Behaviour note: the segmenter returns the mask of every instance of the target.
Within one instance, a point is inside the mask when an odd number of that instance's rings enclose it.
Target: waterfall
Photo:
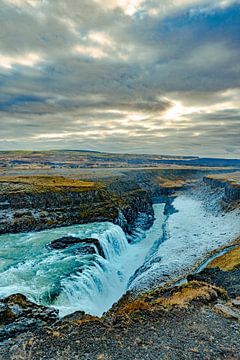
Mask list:
[[[85,312],[100,316],[106,310],[117,300],[123,291],[125,286],[124,277],[122,273],[114,263],[118,264],[118,258],[124,255],[130,245],[129,245],[126,237],[122,229],[117,225],[112,224],[110,228],[105,231],[101,234],[93,233],[91,236],[98,239],[105,255],[105,259],[98,255],[95,256],[93,262],[84,267],[82,271],[71,275],[61,281],[61,285],[62,291],[54,303],[54,306],[60,310],[61,316],[80,308],[83,308]]]
[[[139,228],[134,235],[134,241],[129,242],[121,226],[108,222],[90,223],[82,225],[76,225],[37,232],[0,235],[0,297],[5,297],[11,294],[20,293],[27,296],[33,302],[47,306],[52,306],[58,309],[61,317],[79,310],[92,315],[100,316],[106,311],[127,291],[129,279],[144,262],[147,254],[156,240],[155,233],[147,235]],[[84,248],[84,241],[70,243],[61,248],[51,248],[50,243],[65,237],[84,239],[94,239],[99,242],[99,246],[88,244]],[[159,212],[163,213],[163,206],[159,204]],[[99,254],[99,247],[101,247],[104,257]]]
[[[103,234],[97,235],[99,234],[92,234],[92,236],[98,238],[100,242],[102,248],[105,255],[105,258],[110,261],[114,259],[116,256],[120,256],[126,250],[128,246],[128,242],[124,232],[123,231],[118,225],[112,225],[110,229],[106,230]]]
[[[118,212],[118,216],[115,222],[118,225],[122,228],[125,229],[127,226],[127,221],[122,211],[120,209]]]
[[[0,255],[3,260],[0,265],[0,297],[4,297],[14,293],[20,292],[36,303],[48,306],[53,306],[59,310],[61,316],[80,310],[93,315],[100,315],[110,307],[126,290],[128,279],[136,260],[129,264],[125,262],[127,253],[130,257],[136,249],[132,248],[120,226],[106,222],[58,228],[34,233],[0,235],[0,242],[5,245],[0,248]],[[64,236],[76,237],[81,239],[88,238],[98,239],[104,254],[104,258],[100,256],[97,247],[93,245],[95,253],[83,254],[79,250],[83,244],[74,244],[59,250],[48,248],[51,242]]]

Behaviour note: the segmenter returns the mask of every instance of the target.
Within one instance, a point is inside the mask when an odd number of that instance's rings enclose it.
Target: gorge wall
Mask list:
[[[0,177],[0,234],[42,230],[60,226],[65,226],[90,222],[110,221],[120,225],[125,232],[130,232],[140,212],[148,215],[145,221],[147,228],[153,224],[153,203],[166,202],[176,191],[187,189],[204,178],[204,183],[214,188],[223,190],[223,201],[229,203],[240,199],[240,186],[207,176],[205,170],[166,170],[136,170],[131,172],[123,171],[122,176],[100,179],[96,181],[83,181],[57,176],[32,176]]]
[[[222,189],[222,199],[223,207],[227,207],[229,204],[240,201],[240,185],[239,181],[236,180],[238,177],[233,175],[233,177],[225,176],[220,176],[208,175],[210,176],[205,176],[203,179],[204,183],[214,189],[215,188]]]
[[[61,187],[53,188],[43,187],[39,188],[34,186],[29,189],[17,190],[15,181],[14,186],[0,191],[0,234],[40,230],[52,228],[58,226],[63,226],[93,222],[109,221],[120,224],[127,232],[129,227],[135,220],[140,212],[148,214],[150,218],[153,216],[152,201],[149,193],[141,188],[127,191],[120,195],[109,191],[104,187],[97,185],[90,187],[82,188],[82,182],[79,186],[69,187]],[[123,222],[120,215],[122,213]]]

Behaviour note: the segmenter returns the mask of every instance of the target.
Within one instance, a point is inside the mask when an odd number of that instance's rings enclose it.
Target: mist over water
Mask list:
[[[108,222],[100,223],[93,223],[68,227],[63,227],[46,231],[16,234],[9,234],[0,236],[0,255],[1,259],[0,268],[0,298],[16,293],[21,293],[25,295],[31,300],[37,303],[58,308],[61,316],[69,314],[75,311],[80,310],[92,315],[100,316],[106,311],[126,292],[129,279],[143,263],[155,241],[162,236],[162,225],[165,218],[163,214],[164,204],[154,205],[156,220],[152,228],[143,235],[139,230],[139,241],[135,241],[133,245],[129,243],[123,231],[119,226]],[[81,238],[93,238],[98,239],[104,254],[104,258],[98,254],[97,248],[93,246],[96,254],[83,254],[78,251],[82,244],[75,244],[61,250],[50,249],[48,245],[53,241],[64,236],[71,236]]]

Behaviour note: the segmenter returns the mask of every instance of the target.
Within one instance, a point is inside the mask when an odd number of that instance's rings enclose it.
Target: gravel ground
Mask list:
[[[113,324],[109,325],[100,321],[92,321],[83,325],[66,323],[51,330],[45,330],[37,334],[26,334],[18,337],[13,344],[5,344],[0,351],[0,359],[5,360],[13,359],[50,360],[71,359],[86,360],[158,360],[196,359],[203,360],[222,359],[235,360],[240,359],[239,324],[236,320],[228,319],[215,312],[211,306],[195,305],[184,309],[176,309],[170,312],[144,312],[138,313],[137,317],[128,324],[120,320]]]

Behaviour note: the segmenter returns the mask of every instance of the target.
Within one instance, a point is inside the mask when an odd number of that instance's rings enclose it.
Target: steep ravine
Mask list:
[[[135,274],[131,280],[130,289],[135,292],[141,292],[157,286],[166,284],[189,273],[199,261],[203,261],[208,254],[213,250],[227,244],[240,234],[240,225],[239,218],[240,214],[238,209],[227,213],[221,212],[210,212],[209,208],[205,208],[204,203],[186,192],[173,200],[172,207],[176,210],[171,212],[167,217],[166,223],[163,223],[164,235],[157,243],[155,249],[146,259],[145,263]]]
[[[232,344],[232,352],[224,349],[224,354],[235,356],[237,352],[237,337],[233,326],[227,331],[223,330],[229,323],[213,311],[214,306],[226,302],[227,296],[225,292],[216,288],[214,284],[215,278],[219,279],[219,273],[214,278],[204,275],[204,281],[211,282],[206,285],[196,282],[190,282],[187,286],[174,289],[165,288],[168,283],[184,275],[188,275],[197,263],[213,250],[226,244],[240,233],[239,214],[236,210],[226,213],[210,213],[203,205],[203,201],[191,196],[191,192],[182,194],[165,204],[155,204],[154,208],[156,220],[150,229],[152,214],[152,198],[145,192],[132,191],[132,198],[129,191],[127,202],[117,199],[117,221],[125,231],[125,235],[119,226],[108,223],[110,227],[118,228],[117,240],[121,238],[121,255],[114,258],[115,274],[125,281],[118,283],[111,272],[107,278],[107,283],[117,295],[116,299],[108,299],[104,305],[108,291],[100,298],[93,291],[91,299],[104,311],[128,289],[128,293],[101,319],[78,312],[59,321],[55,310],[31,303],[23,295],[12,295],[0,301],[0,335],[5,342],[3,348],[2,359],[11,359],[16,343],[15,352],[24,359],[30,358],[75,359],[123,359],[148,358],[153,351],[154,360],[160,352],[156,344],[161,344],[162,358],[168,353],[170,359],[181,358],[180,346],[182,342],[180,334],[186,334],[186,342],[195,354],[199,354],[195,359],[200,359],[203,353],[207,359],[207,349],[214,349],[215,354],[221,355],[216,338],[221,339],[222,345]],[[208,338],[213,337],[212,343],[201,347],[194,339],[202,339],[201,328],[205,329],[210,318],[212,327],[222,329],[222,333],[207,328]],[[53,231],[54,237],[47,239],[46,244],[62,236],[60,228],[47,230],[49,234]],[[106,236],[103,231],[101,241],[118,247],[113,237]],[[71,296],[76,289],[73,281],[81,279],[81,273],[75,274],[69,290]],[[66,249],[62,261],[67,255],[71,258],[79,248]],[[42,268],[36,268],[42,262],[37,259],[34,268],[38,274],[43,275]],[[73,230],[68,227],[68,235],[80,236],[74,226]],[[88,238],[96,238],[98,234],[94,231],[83,235]],[[172,341],[168,346],[176,346],[173,354],[166,346],[168,338]],[[140,352],[128,351],[132,343],[134,348],[141,348]],[[25,232],[21,241],[28,243],[30,239]],[[73,304],[82,299],[81,291],[79,298],[73,296]],[[176,321],[181,330],[175,333]],[[141,251],[131,253],[132,249],[141,249]],[[123,276],[130,263],[130,271]],[[193,333],[193,323],[195,338],[187,335]],[[169,334],[167,339],[163,338],[164,333]],[[19,234],[13,234],[12,239]],[[92,274],[88,272],[89,280]],[[104,259],[100,271],[105,263]],[[20,269],[16,267],[16,274]],[[42,233],[36,233],[37,237]],[[154,334],[158,334],[157,339]]]

